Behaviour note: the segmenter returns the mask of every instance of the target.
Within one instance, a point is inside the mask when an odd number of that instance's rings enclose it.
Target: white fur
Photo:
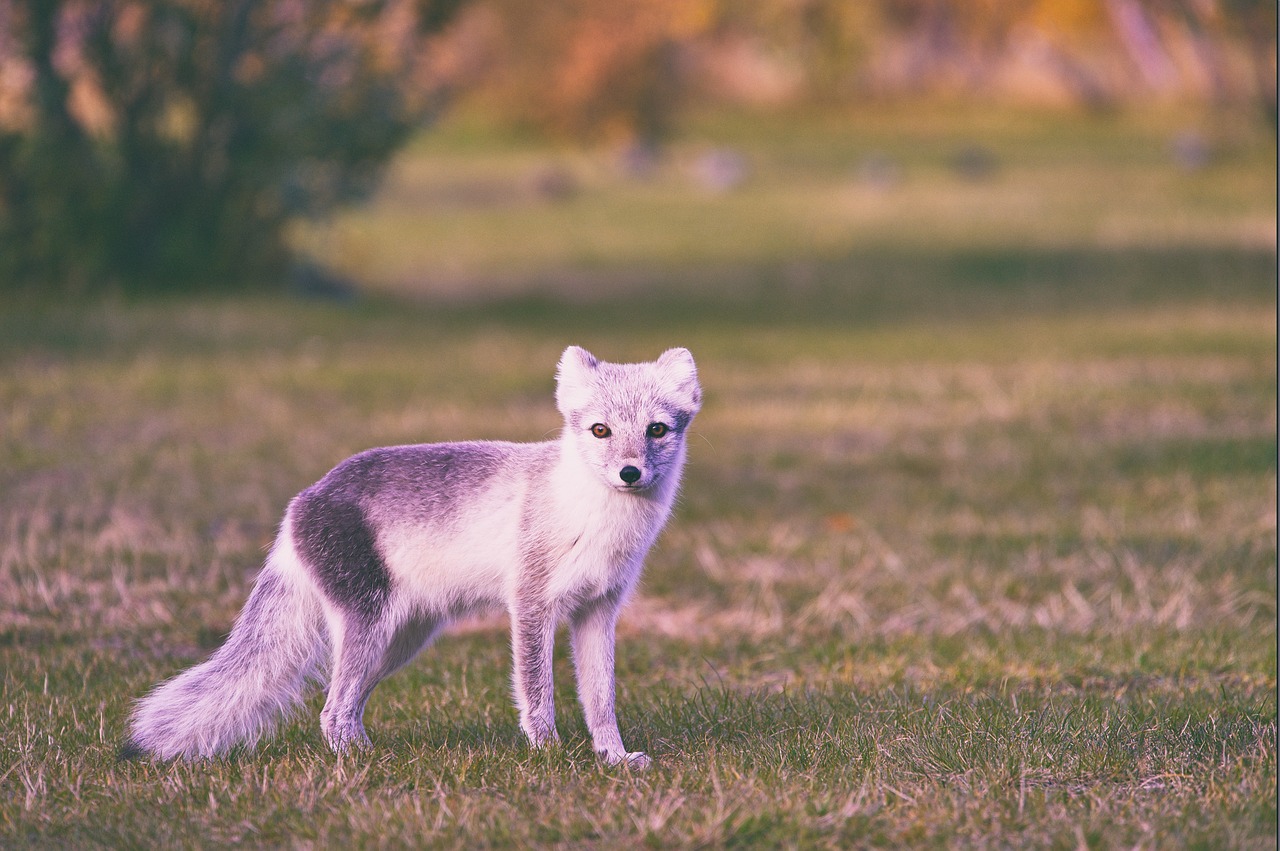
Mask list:
[[[623,365],[602,363],[584,350],[570,346],[558,364],[556,401],[567,422],[559,440],[540,444],[478,443],[388,449],[377,480],[352,458],[291,503],[274,549],[227,643],[208,660],[158,687],[136,706],[128,749],[165,758],[215,756],[238,744],[253,745],[302,698],[304,684],[328,662],[332,680],[320,725],[334,750],[369,744],[360,717],[375,682],[404,664],[449,621],[480,608],[501,606],[511,613],[515,696],[522,728],[535,746],[556,738],[551,683],[551,646],[557,621],[568,619],[581,700],[596,750],[607,762],[644,767],[649,757],[623,748],[614,712],[614,631],[619,611],[636,586],[646,554],[672,511],[685,458],[685,432],[702,401],[692,358],[684,349],[669,350],[654,363]],[[323,501],[347,498],[340,485],[356,483],[363,515],[391,584],[374,616],[357,616],[340,589],[326,591],[325,573],[308,561],[306,535],[295,526],[325,518]],[[444,455],[460,466],[485,464],[486,476],[453,480],[449,488],[422,472]],[[671,428],[655,438],[648,429],[655,422]],[[591,433],[594,424],[608,425],[607,439]]]
[[[149,752],[160,758],[216,756],[241,743],[251,747],[301,702],[307,680],[316,678],[326,643],[316,599],[287,535],[281,533],[247,603],[226,643],[210,659],[162,684],[138,704],[132,719],[131,749]]]

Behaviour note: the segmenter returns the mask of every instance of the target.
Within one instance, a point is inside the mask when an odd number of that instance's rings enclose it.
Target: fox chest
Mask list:
[[[584,516],[585,522],[562,528],[560,539],[538,559],[546,571],[546,588],[549,596],[556,599],[596,597],[633,584],[642,568],[644,558],[658,531],[656,523],[639,512],[600,517]]]

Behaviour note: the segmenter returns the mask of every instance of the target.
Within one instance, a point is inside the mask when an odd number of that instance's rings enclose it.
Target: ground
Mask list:
[[[614,152],[571,152],[493,131],[466,115],[415,143],[369,206],[297,234],[298,245],[363,287],[354,300],[280,295],[67,303],[37,299],[0,312],[0,807],[0,846],[370,845],[1139,847],[1274,848],[1276,839],[1276,341],[1274,137],[1238,113],[1152,112],[1099,116],[883,106],[850,115],[714,116],[695,120],[648,175],[625,174]],[[374,750],[337,759],[318,736],[319,696],[259,750],[197,765],[116,761],[131,700],[217,647],[238,611],[287,500],[348,454],[373,445],[466,438],[539,440],[554,435],[553,364],[571,342],[614,360],[651,358],[672,344],[693,350],[707,396],[693,432],[684,494],[619,630],[620,716],[625,742],[656,759],[643,775],[598,766],[576,707],[563,635],[556,665],[561,746],[533,753],[523,744],[509,696],[508,642],[502,617],[465,624],[375,691],[366,718]],[[710,151],[744,164],[740,186],[711,185],[699,164]],[[1173,142],[1194,131],[1210,152],[1207,162],[1179,162]]]

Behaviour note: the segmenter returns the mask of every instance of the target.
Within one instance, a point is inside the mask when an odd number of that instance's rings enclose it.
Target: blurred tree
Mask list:
[[[1277,6],[1276,0],[1222,0],[1221,7],[1210,0],[1187,0],[1192,7],[1191,16],[1200,30],[1210,32],[1225,30],[1228,34],[1243,38],[1249,49],[1255,82],[1255,95],[1272,133],[1278,132],[1277,121],[1280,116],[1277,106]]]
[[[875,0],[880,16],[866,64],[879,90],[891,93],[940,90],[983,96],[1021,89],[1027,92],[1026,76],[1052,78],[1055,88],[1067,90],[1076,102],[1101,107],[1152,96],[1226,101],[1258,96],[1275,115],[1276,0],[951,0]]]
[[[720,41],[746,38],[769,50],[771,54],[788,57],[797,69],[801,89],[807,98],[818,101],[838,100],[854,94],[858,70],[872,53],[876,37],[884,30],[885,16],[882,2],[851,3],[846,0],[761,0],[747,4],[726,0],[717,3],[714,38]]]
[[[439,107],[442,93],[429,79],[429,40],[449,22],[459,0],[0,0],[0,288],[59,288],[71,292],[105,287],[171,289],[198,284],[231,285],[278,272],[286,258],[283,228],[292,217],[321,213],[366,191],[390,154]]]
[[[668,129],[683,92],[679,46],[707,31],[714,21],[715,0],[543,0],[533,7],[519,0],[489,0],[498,23],[498,66],[491,84],[503,106],[521,120],[576,138],[600,138],[651,143],[658,141]]]

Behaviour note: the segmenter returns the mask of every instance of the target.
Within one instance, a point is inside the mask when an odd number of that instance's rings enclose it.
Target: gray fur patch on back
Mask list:
[[[292,521],[293,536],[299,556],[311,569],[324,594],[342,609],[374,617],[384,605],[390,590],[390,575],[376,546],[375,540],[356,494],[327,478],[300,495],[294,505]]]
[[[497,473],[507,459],[519,449],[517,445],[498,442],[475,441],[463,443],[424,444],[371,450],[352,459],[370,458],[373,467],[368,474],[371,490],[367,493],[365,505],[370,517],[379,527],[407,521],[416,524],[429,520],[432,525],[451,524],[465,505],[464,496],[481,492],[486,481]]]
[[[399,523],[417,523],[429,519],[434,524],[450,524],[460,508],[456,495],[474,490],[497,470],[508,453],[503,444],[478,442],[466,444],[432,444],[372,449],[349,458],[297,497],[292,508],[292,530],[300,557],[310,567],[325,595],[341,608],[374,618],[385,604],[391,590],[391,576],[377,542],[379,529]]]

